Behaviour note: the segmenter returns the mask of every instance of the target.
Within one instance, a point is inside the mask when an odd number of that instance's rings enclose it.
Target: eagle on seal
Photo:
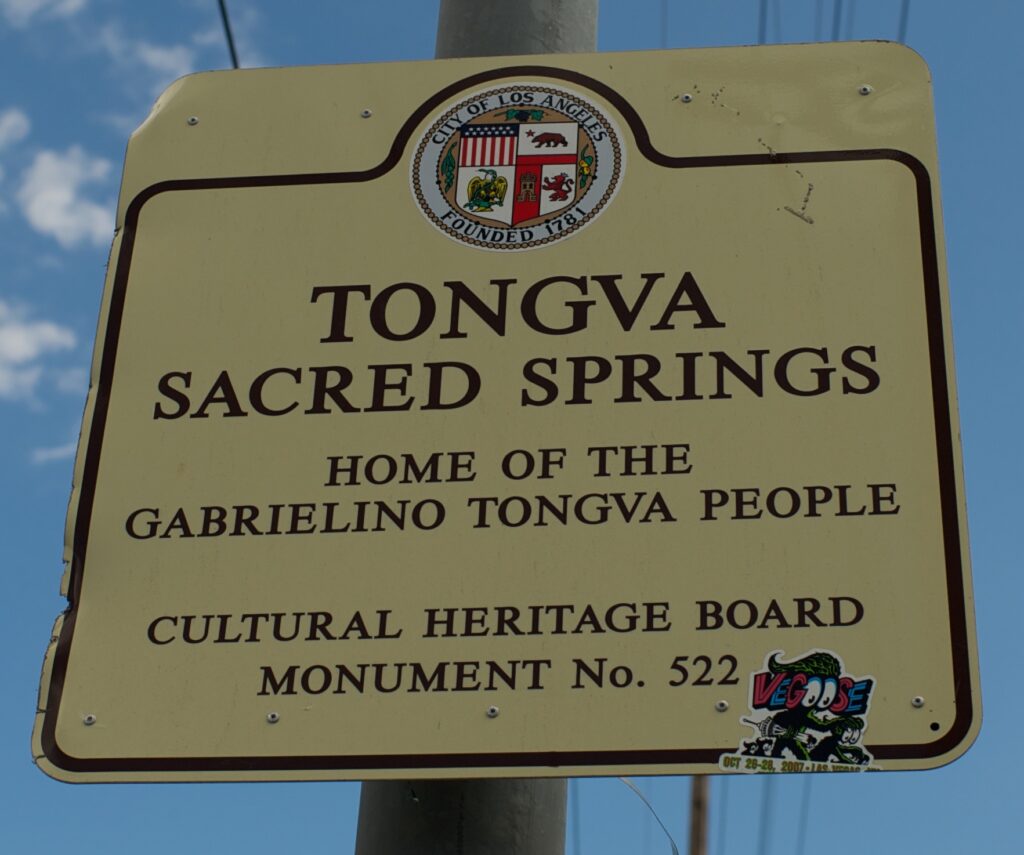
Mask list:
[[[480,212],[493,211],[493,205],[502,206],[508,189],[508,182],[506,178],[499,176],[494,169],[478,169],[479,172],[484,173],[484,177],[476,176],[469,181],[467,189],[468,200],[465,206],[469,211]]]

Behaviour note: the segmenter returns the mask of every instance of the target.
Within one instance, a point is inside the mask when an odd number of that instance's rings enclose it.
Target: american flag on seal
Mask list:
[[[511,124],[476,124],[461,127],[460,166],[506,166],[515,164],[519,131],[517,125]]]

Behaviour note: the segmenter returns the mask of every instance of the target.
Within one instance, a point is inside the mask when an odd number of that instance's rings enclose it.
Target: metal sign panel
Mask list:
[[[41,768],[66,781],[241,780],[894,769],[933,767],[960,755],[976,734],[980,713],[929,78],[918,56],[892,44],[844,44],[204,73],[180,80],[130,141],[66,536],[68,612],[58,619],[45,667],[33,746]]]

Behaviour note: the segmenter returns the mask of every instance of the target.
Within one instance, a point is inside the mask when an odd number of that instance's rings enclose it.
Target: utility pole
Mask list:
[[[564,854],[567,788],[565,779],[540,779],[434,780],[364,782],[362,787],[355,855],[560,855]],[[441,0],[435,54],[440,58],[596,51],[597,0]]]
[[[691,779],[690,829],[688,855],[706,855],[707,851],[708,786],[708,777],[704,775],[693,775]]]

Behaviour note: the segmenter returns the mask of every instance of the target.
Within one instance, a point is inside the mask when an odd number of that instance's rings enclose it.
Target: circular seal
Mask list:
[[[412,189],[419,206],[432,224],[453,240],[489,250],[523,250],[552,244],[573,235],[600,215],[613,198],[625,167],[620,131],[601,109],[575,92],[549,83],[512,82],[477,93],[445,108],[430,125],[416,147],[411,170]]]

